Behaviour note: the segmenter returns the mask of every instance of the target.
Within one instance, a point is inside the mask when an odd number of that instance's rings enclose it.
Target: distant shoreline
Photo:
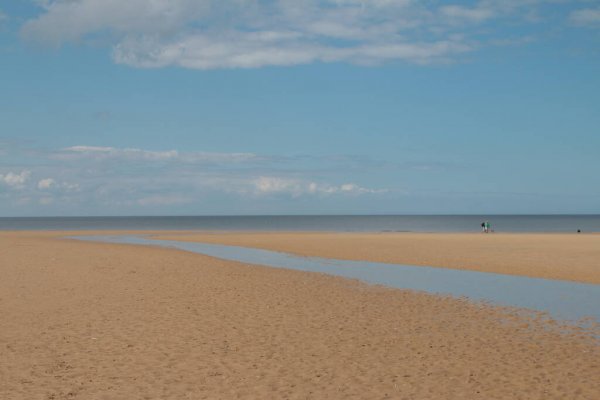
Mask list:
[[[59,231],[80,230],[180,230],[219,231],[301,231],[342,232],[452,232],[480,232],[482,221],[489,221],[494,232],[542,232],[553,233],[600,232],[600,215],[557,215],[315,215],[243,216],[172,216],[92,217],[0,217],[0,231],[27,230],[55,230]]]

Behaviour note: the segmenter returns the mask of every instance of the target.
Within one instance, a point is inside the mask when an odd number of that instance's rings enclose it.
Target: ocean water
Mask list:
[[[583,232],[600,232],[600,215],[392,215],[358,216],[220,216],[110,217],[34,217],[0,218],[0,230],[191,230],[232,231],[320,231],[355,232],[478,232],[482,221],[489,221],[493,230],[497,232],[575,232],[579,229]]]

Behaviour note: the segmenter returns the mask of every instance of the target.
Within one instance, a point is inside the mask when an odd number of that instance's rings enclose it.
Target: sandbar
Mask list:
[[[158,239],[202,242],[260,248],[299,255],[347,260],[360,260],[387,263],[450,268],[589,283],[600,284],[600,234],[548,234],[498,233],[490,234],[468,233],[332,233],[310,232],[194,233],[158,235]]]

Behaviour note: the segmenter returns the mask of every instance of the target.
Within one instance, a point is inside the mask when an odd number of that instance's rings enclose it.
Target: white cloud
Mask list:
[[[266,156],[244,153],[209,153],[188,151],[129,149],[124,148],[79,145],[45,152],[9,149],[11,154],[32,167],[0,170],[0,212],[6,207],[37,207],[45,213],[82,213],[91,212],[116,213],[131,212],[162,213],[202,211],[206,205],[214,210],[234,210],[243,205],[254,208],[298,198],[304,205],[352,201],[351,197],[378,195],[387,191],[362,186],[353,180],[352,171],[358,171],[364,160],[345,156],[327,157],[281,156]]]
[[[600,27],[600,7],[595,9],[582,9],[571,12],[569,19],[570,22],[575,25],[589,27]]]
[[[37,185],[37,189],[44,191],[51,189],[55,191],[66,193],[75,192],[79,191],[81,189],[80,185],[76,183],[64,182],[58,182],[52,178],[46,178],[38,181]]]
[[[250,153],[225,153],[191,152],[181,153],[176,150],[160,151],[153,151],[136,148],[125,148],[103,147],[79,145],[66,148],[54,154],[53,158],[61,160],[76,160],[80,159],[95,160],[117,159],[133,161],[175,161],[187,163],[237,163],[253,161],[261,161],[262,158]]]
[[[7,174],[0,174],[0,183],[3,183],[9,187],[20,188],[26,183],[31,175],[31,172],[28,170],[24,170],[19,173],[8,172]]]
[[[108,30],[118,34],[143,33],[169,33],[181,28],[184,24],[201,16],[209,10],[211,1],[204,0],[64,0],[49,0],[44,3],[45,13],[38,17],[29,21],[23,26],[22,33],[27,37],[39,39],[52,44],[57,45],[66,41],[76,41],[87,34]]]
[[[472,8],[456,5],[441,6],[440,11],[442,15],[451,19],[452,20],[476,22],[482,22],[494,17],[496,15],[494,8],[490,7],[489,4],[480,4],[479,6]]]
[[[260,177],[253,181],[256,194],[278,194],[282,193],[289,194],[295,197],[299,196],[305,192],[307,188],[307,186],[298,180],[273,177]]]
[[[355,184],[349,183],[351,184],[344,184],[340,186],[339,190],[343,193],[355,194],[376,193],[384,193],[388,191],[384,189],[370,189],[361,187]]]
[[[294,179],[275,177],[268,177],[262,176],[252,181],[254,188],[254,193],[258,195],[283,194],[298,197],[304,195],[330,195],[337,194],[358,195],[372,193],[384,193],[386,190],[367,189],[353,183],[348,183],[338,186],[301,180],[302,179]]]
[[[85,40],[89,36],[105,35],[112,44],[114,62],[136,67],[151,68],[174,66],[196,69],[239,68],[255,68],[263,66],[284,66],[322,62],[342,62],[371,65],[392,61],[403,61],[422,64],[447,61],[480,48],[477,37],[462,34],[461,29],[473,23],[484,23],[502,16],[513,15],[520,19],[520,10],[532,7],[541,0],[483,0],[470,7],[450,4],[439,6],[435,3],[409,0],[282,0],[265,1],[249,0],[216,1],[211,0],[48,0],[43,14],[23,24],[22,35],[26,38],[55,45]]]
[[[46,179],[39,180],[37,185],[38,189],[43,190],[49,189],[54,186],[56,185],[56,181],[54,179],[50,178],[46,178]]]
[[[111,147],[88,146],[73,146],[66,148],[63,150],[68,151],[80,153],[110,153],[116,150],[115,148]]]
[[[178,152],[173,150],[160,152],[143,150],[132,148],[121,149],[110,147],[80,146],[73,146],[64,149],[61,155],[67,158],[72,157],[88,157],[104,159],[107,158],[126,158],[135,159],[158,160],[164,160],[176,158],[178,157]]]
[[[423,64],[448,60],[459,54],[474,50],[472,45],[453,39],[430,42],[407,43],[383,41],[379,43],[363,44],[351,47],[335,47],[305,42],[300,40],[288,40],[279,32],[274,32],[273,36],[280,36],[284,39],[275,39],[261,35],[236,32],[231,32],[223,37],[215,38],[201,34],[187,36],[172,42],[162,42],[147,38],[127,40],[116,46],[113,55],[117,63],[144,68],[166,67],[172,65],[195,69],[240,68],[255,68],[267,65],[276,66],[287,66],[317,62],[347,62],[358,64],[372,65],[387,61],[400,60]]]
[[[76,183],[62,182],[60,186],[61,189],[67,192],[75,192],[80,191],[81,188],[79,184]]]

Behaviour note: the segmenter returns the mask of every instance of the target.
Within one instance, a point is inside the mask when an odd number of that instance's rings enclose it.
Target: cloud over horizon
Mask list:
[[[498,30],[496,26],[509,18],[511,26],[533,19],[544,4],[552,4],[551,0],[483,0],[470,3],[422,2],[411,0],[273,0],[269,1],[247,0],[220,2],[213,0],[130,0],[126,2],[114,0],[49,0],[42,3],[43,12],[23,25],[21,33],[25,39],[54,46],[83,42],[90,37],[102,37],[112,48],[112,57],[116,63],[143,68],[175,66],[194,69],[255,68],[266,66],[288,66],[313,63],[342,62],[361,65],[374,65],[395,61],[423,64],[451,62],[482,47],[493,45],[494,41],[510,39],[499,32],[500,37],[490,38],[490,33]],[[574,13],[573,21],[587,21],[590,17]]]
[[[320,198],[340,196],[351,197],[384,194],[388,190],[367,188],[353,182],[333,183],[327,179],[328,174],[316,173],[304,165],[294,165],[298,161],[293,157],[270,157],[247,153],[182,152],[175,150],[158,151],[135,148],[124,148],[79,145],[55,150],[36,152],[36,165],[27,169],[3,171],[0,163],[0,195],[4,200],[4,206],[18,207],[34,205],[42,209],[62,206],[77,209],[91,207],[96,209],[140,211],[165,210],[172,213],[173,207],[197,204],[207,197],[219,197],[229,202],[263,199],[298,200],[311,197]]]
[[[52,157],[59,160],[75,160],[84,158],[97,160],[118,159],[124,160],[173,161],[188,163],[231,163],[258,162],[264,159],[252,153],[220,153],[198,152],[189,152],[181,153],[176,150],[158,151],[145,150],[137,148],[122,148],[91,146],[84,146],[80,145],[65,148],[53,153]]]
[[[388,191],[384,189],[379,190],[364,188],[352,183],[346,183],[338,186],[327,184],[313,182],[299,179],[290,179],[274,177],[261,176],[253,181],[255,191],[253,192],[259,196],[264,195],[279,194],[290,195],[293,197],[298,197],[304,195],[315,195],[326,196],[338,194],[351,195],[386,193]]]
[[[22,188],[29,179],[31,175],[31,171],[27,170],[23,170],[19,173],[9,171],[5,174],[0,174],[0,183],[1,183],[9,187],[16,188]]]
[[[50,178],[47,178],[39,180],[37,185],[38,189],[42,190],[49,189],[52,187],[56,185],[56,181],[54,179]]]

